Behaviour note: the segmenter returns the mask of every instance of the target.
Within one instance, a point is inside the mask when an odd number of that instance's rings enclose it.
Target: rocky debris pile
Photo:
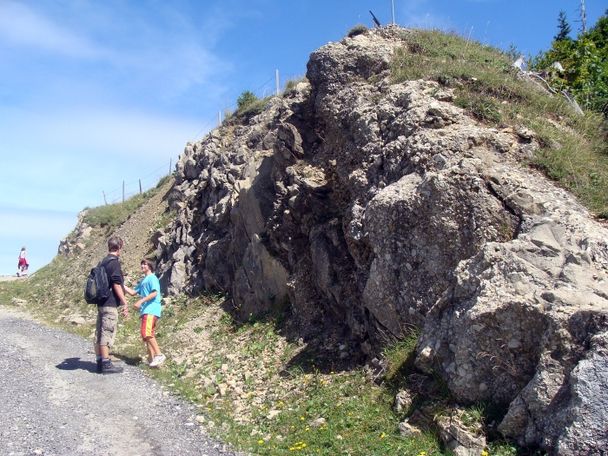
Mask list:
[[[560,455],[588,453],[608,446],[607,418],[608,256],[607,233],[569,194],[520,164],[540,146],[534,133],[524,128],[493,128],[478,123],[453,104],[453,91],[430,80],[391,84],[390,69],[393,52],[402,45],[402,30],[391,28],[369,32],[326,45],[311,55],[306,79],[283,97],[271,99],[262,114],[246,119],[234,118],[199,142],[187,146],[177,166],[176,183],[168,202],[177,215],[169,230],[156,238],[157,255],[161,260],[161,281],[171,293],[212,289],[230,293],[236,313],[243,318],[275,309],[290,309],[290,322],[306,339],[331,329],[342,332],[366,354],[373,354],[386,340],[403,335],[412,325],[422,328],[416,365],[423,371],[440,373],[456,400],[466,403],[488,399],[509,409],[498,430],[524,445],[538,445]]]
[[[69,256],[76,254],[85,250],[87,241],[90,239],[93,229],[90,225],[85,222],[85,218],[87,214],[87,210],[85,209],[78,214],[77,223],[75,229],[70,234],[60,241],[58,249],[58,255]]]

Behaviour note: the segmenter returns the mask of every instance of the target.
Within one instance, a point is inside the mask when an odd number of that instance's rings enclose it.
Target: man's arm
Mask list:
[[[115,294],[118,298],[120,302],[120,305],[124,306],[123,307],[122,312],[123,312],[123,316],[128,317],[129,313],[128,306],[123,289],[123,285],[122,285],[118,283],[113,283],[112,286],[113,289]]]
[[[116,298],[118,299],[117,306],[122,306],[122,312],[124,317],[128,317],[129,315],[128,305],[125,296],[125,292],[123,275],[118,258],[114,258],[107,261],[106,266],[106,271],[111,284],[112,289]]]

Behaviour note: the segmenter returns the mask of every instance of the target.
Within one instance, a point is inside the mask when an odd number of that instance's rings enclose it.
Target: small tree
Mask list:
[[[538,70],[548,70],[554,62],[560,62],[565,71],[561,72],[551,72],[548,77],[550,84],[556,89],[569,91],[584,108],[601,112],[608,118],[608,15],[606,14],[599,18],[597,22],[587,33],[581,34],[575,39],[558,39],[558,35],[549,50],[540,54],[532,62],[532,68]]]
[[[254,93],[250,91],[244,91],[239,97],[237,100],[237,109],[238,111],[242,111],[257,101],[258,101],[258,99]]]
[[[569,35],[571,31],[571,28],[567,21],[566,14],[563,10],[559,12],[558,21],[558,32],[554,39],[556,41],[560,41],[570,39]]]
[[[607,9],[590,31],[586,35],[595,43],[597,48],[601,50],[605,60],[608,60],[608,9]]]

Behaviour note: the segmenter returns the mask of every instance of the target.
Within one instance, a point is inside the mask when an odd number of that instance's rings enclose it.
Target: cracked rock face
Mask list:
[[[452,283],[427,315],[418,350],[417,365],[423,370],[440,372],[458,398],[469,402],[489,400],[505,404],[509,411],[498,427],[503,435],[516,439],[521,445],[540,445],[558,454],[591,454],[598,448],[605,448],[608,443],[605,394],[584,394],[607,389],[607,378],[602,376],[607,363],[605,344],[608,320],[605,229],[591,221],[570,195],[549,185],[540,177],[524,173],[521,169],[503,167],[500,178],[490,179],[492,187],[522,219],[518,235],[509,242],[487,244],[474,256],[460,263],[454,272]]]
[[[290,321],[306,338],[336,328],[367,354],[379,349],[388,338],[402,336],[412,325],[422,328],[416,365],[442,375],[456,398],[463,402],[491,400],[509,409],[500,426],[501,432],[525,445],[539,445],[557,454],[579,454],[606,447],[606,367],[608,234],[571,196],[519,164],[538,148],[533,131],[497,129],[478,124],[452,103],[452,91],[430,81],[389,82],[391,57],[401,43],[399,29],[382,29],[326,45],[311,55],[306,79],[281,98],[273,98],[262,113],[252,118],[229,121],[199,142],[187,146],[177,166],[177,176],[170,203],[177,216],[167,233],[157,239],[161,279],[170,292],[220,290],[229,294],[240,317],[290,307]]]

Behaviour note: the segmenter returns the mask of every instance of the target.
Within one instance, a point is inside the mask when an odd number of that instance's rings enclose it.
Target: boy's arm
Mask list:
[[[155,290],[153,291],[145,297],[142,298],[137,301],[134,305],[135,308],[138,309],[146,302],[153,300],[157,295],[157,293]]]
[[[137,294],[137,292],[133,289],[129,287],[126,285],[124,285],[125,292],[131,296],[136,296]]]

